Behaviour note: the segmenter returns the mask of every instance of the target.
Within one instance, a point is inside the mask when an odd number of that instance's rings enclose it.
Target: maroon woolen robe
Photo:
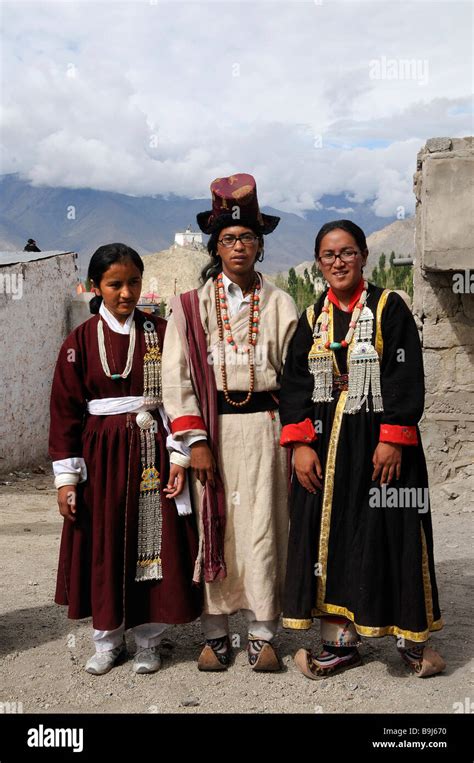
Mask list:
[[[161,348],[167,321],[135,310],[137,334],[132,369],[127,379],[112,380],[105,375],[100,361],[97,332],[98,314],[79,326],[66,339],[60,351],[52,384],[49,452],[52,460],[83,456],[88,470],[87,480],[77,486],[77,518],[75,523],[65,519],[62,534],[55,600],[59,604],[68,604],[68,617],[76,619],[92,616],[94,629],[115,630],[124,620],[126,628],[149,622],[176,624],[194,621],[200,614],[202,591],[192,581],[198,546],[197,530],[194,515],[179,516],[174,502],[161,491],[163,529],[161,554],[163,569],[163,580],[135,582],[137,550],[139,484],[141,475],[140,437],[134,414],[90,415],[87,411],[87,401],[92,399],[143,395],[143,358],[146,350],[143,327],[144,320],[154,320]],[[130,336],[113,332],[104,321],[105,344],[110,373],[121,373],[125,367]],[[167,484],[169,468],[165,431],[158,410],[153,415],[159,428],[155,436],[157,467],[160,472],[162,489]]]

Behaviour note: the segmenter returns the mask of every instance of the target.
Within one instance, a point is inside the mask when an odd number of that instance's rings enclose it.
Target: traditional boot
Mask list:
[[[226,634],[226,636],[214,639],[208,639],[198,659],[198,669],[201,671],[220,671],[227,670],[230,663],[231,649],[229,638]]]
[[[346,618],[335,616],[321,617],[321,635],[323,643],[323,650],[316,656],[309,650],[301,649],[296,653],[294,660],[297,666],[306,677],[314,680],[323,679],[352,668],[357,667],[363,663],[356,647],[361,643],[353,623]]]
[[[420,644],[414,644],[403,648],[398,647],[399,654],[402,658],[410,667],[417,677],[424,678],[441,673],[446,668],[446,664],[442,657],[432,648],[426,645]]]
[[[276,650],[270,642],[262,639],[259,639],[249,635],[247,650],[249,663],[253,670],[257,672],[276,672],[282,670],[282,666]]]
[[[299,669],[306,677],[314,680],[323,679],[352,668],[360,666],[363,663],[357,648],[346,648],[328,647],[335,651],[329,651],[326,647],[315,657],[310,650],[300,649],[296,654],[294,660]],[[338,650],[338,654],[333,653]]]

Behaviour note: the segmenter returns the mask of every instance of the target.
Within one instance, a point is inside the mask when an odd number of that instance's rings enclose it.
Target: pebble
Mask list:
[[[181,705],[185,707],[193,707],[198,706],[200,705],[200,701],[198,699],[192,698],[187,698],[181,701]]]

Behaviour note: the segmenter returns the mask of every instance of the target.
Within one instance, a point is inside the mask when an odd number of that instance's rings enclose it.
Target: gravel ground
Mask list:
[[[202,642],[199,623],[169,628],[163,647],[163,668],[154,675],[135,676],[129,659],[103,677],[89,676],[82,668],[93,650],[91,643],[91,621],[68,621],[65,609],[54,604],[53,598],[62,519],[59,515],[48,466],[39,466],[34,473],[22,472],[0,475],[0,550],[2,561],[0,617],[0,702],[19,703],[24,713],[177,713],[343,713],[459,713],[461,706],[474,708],[474,667],[469,633],[473,626],[471,605],[473,573],[472,554],[473,541],[472,504],[466,503],[466,490],[454,483],[442,485],[431,493],[434,507],[435,550],[441,602],[446,628],[432,637],[432,644],[442,653],[448,664],[445,674],[423,681],[409,674],[396,653],[393,638],[365,639],[361,651],[365,665],[325,681],[310,682],[298,672],[291,658],[300,646],[314,646],[319,635],[317,626],[310,632],[281,631],[277,640],[286,670],[280,674],[254,674],[247,664],[245,650],[245,626],[239,614],[230,619],[234,642],[243,644],[236,652],[235,661],[227,673],[208,674],[197,671],[196,662]],[[129,651],[134,652],[133,636],[127,636]]]

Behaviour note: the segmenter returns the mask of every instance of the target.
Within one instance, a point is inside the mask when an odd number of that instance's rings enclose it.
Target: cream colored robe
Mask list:
[[[288,488],[287,453],[279,444],[281,426],[277,411],[268,412],[225,414],[219,416],[219,451],[218,464],[225,488],[226,508],[225,557],[227,576],[224,580],[205,584],[205,612],[209,614],[231,614],[241,609],[251,609],[258,620],[270,620],[279,616],[286,563],[288,531]],[[291,297],[263,278],[260,294],[260,329],[256,349],[255,391],[279,390],[279,379],[290,340],[297,326],[298,316],[296,307]],[[201,416],[177,329],[172,314],[166,332],[163,351],[163,399],[165,408],[172,421],[180,416]],[[217,353],[218,333],[213,280],[209,280],[200,291],[200,315],[208,340],[209,353]],[[243,362],[226,365],[229,391],[249,391],[248,356],[238,356]],[[230,319],[232,334],[239,347],[247,344],[249,309],[247,305]],[[191,475],[195,506],[199,506],[202,487],[197,479]],[[217,390],[223,389],[219,365],[214,364]],[[175,437],[199,433],[203,430],[185,429],[175,432]]]

